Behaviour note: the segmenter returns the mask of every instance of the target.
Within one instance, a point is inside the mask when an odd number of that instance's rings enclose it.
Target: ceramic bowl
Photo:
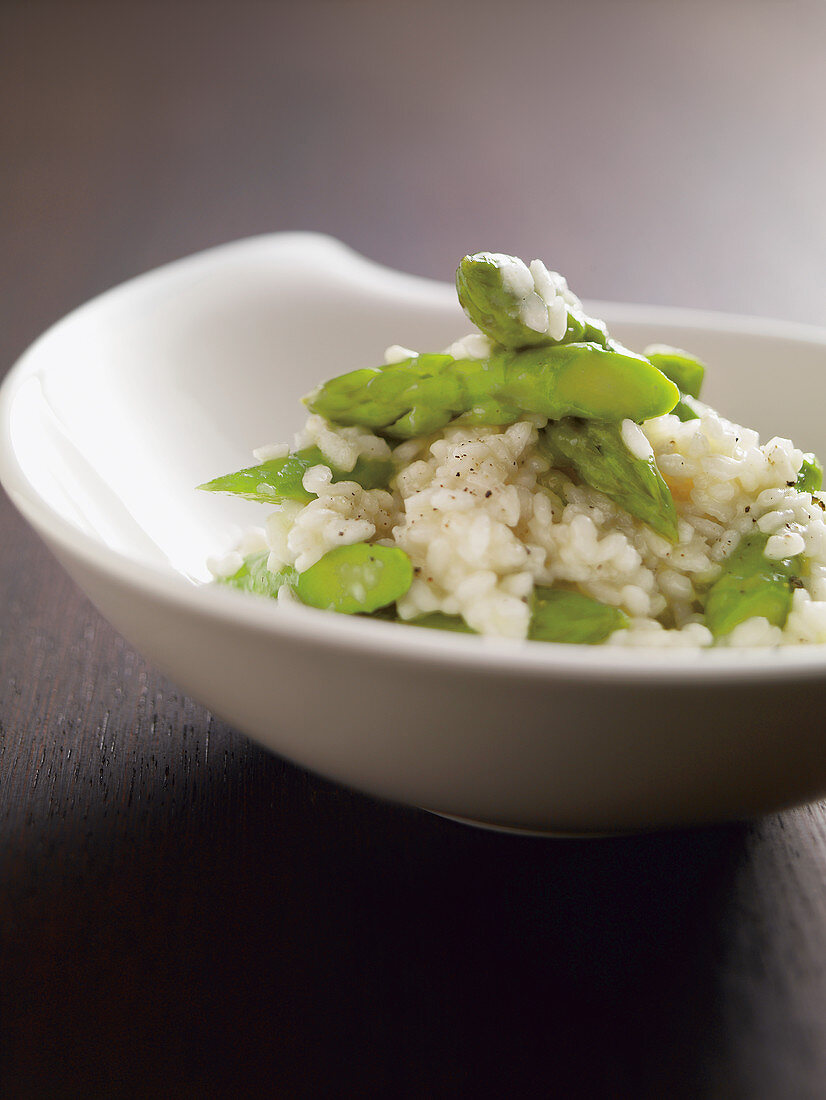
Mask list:
[[[378,361],[389,343],[438,350],[469,330],[450,287],[379,268],[330,239],[308,233],[260,237],[217,248],[135,279],[78,309],[39,339],[8,375],[0,394],[0,477],[12,500],[107,619],[159,669],[235,727],[298,764],[372,794],[493,827],[545,832],[605,833],[742,818],[812,799],[826,791],[823,715],[826,704],[826,651],[821,647],[756,651],[674,652],[520,643],[435,632],[294,607],[207,585],[206,557],[227,548],[241,527],[261,522],[263,506],[195,491],[196,484],[249,462],[253,446],[289,439],[304,419],[298,399],[324,377]],[[740,422],[826,455],[826,331],[689,311],[593,304],[618,338],[635,349],[659,340],[690,348],[710,364],[706,400]]]

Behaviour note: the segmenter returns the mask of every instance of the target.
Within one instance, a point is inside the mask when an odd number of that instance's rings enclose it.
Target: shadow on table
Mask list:
[[[748,830],[741,826],[605,840],[540,840],[493,834],[368,800],[306,775],[250,747],[238,762],[233,807],[215,790],[170,821],[159,782],[155,812],[127,839],[111,816],[86,823],[51,869],[47,857],[35,892],[17,898],[2,976],[7,1095],[164,1096],[303,1096],[695,1096],[703,1094],[703,1064],[713,1042],[721,924]]]

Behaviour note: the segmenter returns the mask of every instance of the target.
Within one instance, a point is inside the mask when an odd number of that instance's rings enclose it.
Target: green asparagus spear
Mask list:
[[[239,570],[231,576],[217,579],[217,583],[260,595],[271,597],[276,597],[280,588],[285,585],[295,587],[298,575],[287,565],[277,572],[271,572],[267,567],[269,552],[265,550],[248,556]]]
[[[413,573],[409,557],[399,548],[358,543],[333,549],[298,577],[296,588],[299,599],[307,605],[348,614],[370,613],[394,602],[406,593],[412,583]]]
[[[412,619],[401,619],[397,612],[395,605],[389,605],[369,614],[370,618],[443,631],[471,634],[477,633],[465,621],[460,615],[451,615],[438,611],[424,614]]]
[[[495,352],[484,359],[455,359],[448,355],[422,354],[398,363],[370,369],[360,369],[330,380],[304,399],[309,408],[334,423],[364,426],[392,437],[409,438],[437,431],[462,413],[474,418],[496,416],[483,422],[509,424],[528,412],[556,419],[569,416],[608,420],[643,420],[672,410],[680,395],[676,386],[644,358],[623,350],[606,349],[590,343],[575,343],[516,351]]]
[[[676,415],[681,422],[686,422],[700,418],[699,415],[691,405],[689,399],[683,397],[677,403],[671,411],[672,415]]]
[[[566,418],[549,424],[539,437],[540,447],[555,466],[572,468],[582,481],[603,493],[631,514],[647,523],[652,529],[672,542],[676,542],[678,537],[676,510],[672,495],[656,465],[653,454],[646,458],[639,458],[631,452],[623,439],[621,426],[615,422]]]
[[[330,467],[334,482],[348,480],[356,482],[366,489],[387,487],[393,472],[392,460],[360,457],[351,471],[344,471],[333,465],[314,445],[281,459],[276,459],[217,478],[198,487],[203,490],[233,494],[249,500],[273,504],[289,500],[307,503],[317,497],[303,488],[302,479],[308,469],[319,464]]]
[[[472,634],[476,633],[465,621],[460,615],[450,615],[440,612],[432,612],[413,619],[404,621],[409,625],[460,633]]]
[[[817,457],[812,453],[806,453],[796,481],[796,487],[799,491],[810,493],[820,491],[823,485],[823,468]]]
[[[607,332],[603,323],[586,316],[578,299],[567,290],[567,285],[562,278],[539,264],[538,279],[523,261],[513,256],[483,252],[463,257],[456,273],[456,286],[460,303],[470,320],[489,338],[505,347],[513,349],[577,342],[594,342],[604,346],[607,341]]]
[[[628,624],[628,617],[621,609],[603,604],[578,592],[554,589],[540,586],[534,589],[533,606],[529,635],[531,640],[575,644],[599,644],[617,630],[625,628]]]
[[[685,400],[686,396],[698,399],[705,373],[705,366],[696,358],[681,350],[667,345],[658,344],[646,348],[644,354],[657,368],[677,385],[681,392],[681,399],[670,412],[684,422],[700,418],[690,402]]]
[[[267,568],[268,550],[248,556],[239,570],[230,577],[217,579],[217,583],[268,597],[276,597],[283,586],[290,586],[301,601],[307,605],[352,614],[374,612],[391,604],[406,592],[412,581],[412,568],[408,556],[399,549],[361,543],[334,548],[301,575],[288,565],[274,573]]]
[[[649,361],[676,384],[682,393],[695,398],[699,398],[705,371],[705,365],[693,356],[679,349],[660,344],[647,347],[644,354]]]
[[[766,559],[764,552],[769,536],[759,531],[744,538],[723,564],[723,571],[707,592],[705,607],[706,624],[716,638],[730,633],[737,625],[753,617],[764,617],[772,624],[782,627],[785,623],[791,606],[793,588],[802,565],[800,556],[782,560]]]

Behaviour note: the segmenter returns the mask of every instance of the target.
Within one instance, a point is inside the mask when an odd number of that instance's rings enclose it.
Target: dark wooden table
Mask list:
[[[341,789],[270,755],[217,721],[129,649],[81,596],[4,499],[0,529],[0,1091],[4,1097],[700,1097],[772,1100],[826,1096],[826,814],[819,804],[750,824],[603,841],[521,839],[481,832]],[[377,260],[446,279],[462,253],[486,247],[545,257],[589,297],[685,304],[826,323],[826,126],[826,7],[814,0],[738,0],[387,4],[376,0],[278,2],[5,2],[0,5],[0,358],[5,368],[48,323],[103,288],[178,256],[246,234],[297,227],[330,231]]]

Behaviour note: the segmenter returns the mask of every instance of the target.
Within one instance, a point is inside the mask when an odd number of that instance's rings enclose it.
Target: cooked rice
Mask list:
[[[318,497],[307,505],[287,503],[266,522],[266,538],[272,570],[289,564],[302,573],[333,547],[367,541],[403,548],[413,563],[415,581],[396,607],[405,621],[435,610],[462,617],[479,633],[520,639],[527,636],[533,585],[565,584],[629,614],[630,626],[611,635],[609,645],[708,646],[714,641],[698,609],[708,585],[719,575],[722,561],[753,528],[770,535],[765,555],[778,559],[804,553],[808,567],[783,629],[757,617],[741,624],[718,645],[755,646],[826,642],[826,517],[821,494],[800,493],[794,486],[804,455],[788,439],[774,438],[761,446],[756,432],[731,423],[697,400],[692,403],[700,418],[684,422],[669,413],[638,426],[624,423],[622,437],[634,455],[645,456],[651,447],[677,507],[679,539],[674,545],[597,491],[552,468],[536,446],[543,419],[530,416],[505,428],[450,425],[435,436],[403,442],[392,451],[398,471],[390,490],[366,490],[353,481],[332,482],[331,468],[320,464],[306,472],[303,486]],[[315,444],[338,470],[350,471],[361,455],[380,458],[391,454],[387,441],[364,429],[331,425],[318,416],[310,416],[295,446]],[[212,563],[222,576],[237,559]]]

